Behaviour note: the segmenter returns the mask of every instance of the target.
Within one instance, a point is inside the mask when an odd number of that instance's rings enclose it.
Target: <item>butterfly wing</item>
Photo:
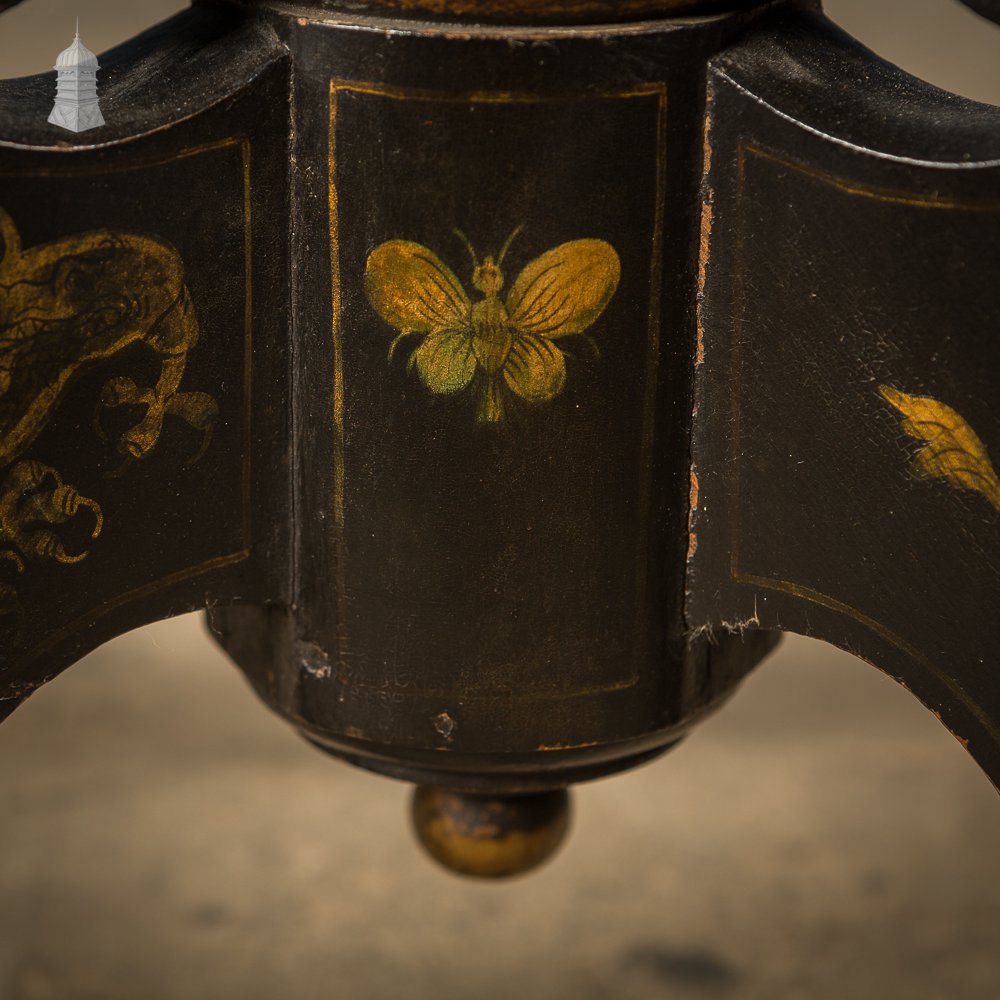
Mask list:
[[[561,392],[566,378],[565,358],[561,350],[551,341],[557,338],[582,333],[596,321],[615,292],[620,277],[620,263],[616,251],[604,240],[586,239],[563,243],[529,263],[517,278],[508,296],[506,304],[515,338],[504,368],[504,378],[509,388],[529,402],[542,402],[553,398]]]
[[[366,292],[373,307],[386,322],[402,333],[429,333],[436,330],[469,326],[470,301],[454,273],[428,248],[414,242],[395,240],[381,244],[368,256],[365,278]]]
[[[512,327],[517,332],[550,339],[582,333],[597,320],[616,290],[620,275],[620,261],[614,248],[604,240],[584,239],[564,243],[545,253],[527,265],[517,278],[509,293],[506,304]]]
[[[381,244],[369,255],[366,266],[365,283],[366,292],[373,307],[384,320],[402,334],[428,334],[411,358],[426,388],[435,393],[453,393],[465,388],[475,373],[476,363],[469,336],[471,303],[457,277],[432,251],[418,243],[396,240]]]

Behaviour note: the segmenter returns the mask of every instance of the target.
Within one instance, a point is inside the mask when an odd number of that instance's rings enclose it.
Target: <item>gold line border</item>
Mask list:
[[[196,565],[179,570],[128,591],[104,603],[97,609],[89,611],[78,617],[62,628],[50,634],[30,651],[17,659],[12,666],[21,667],[35,660],[72,634],[94,625],[109,614],[134,601],[154,595],[176,584],[224,567],[236,564],[248,558],[250,554],[249,548],[215,557]]]
[[[643,431],[640,453],[642,468],[640,502],[647,514],[640,519],[640,571],[637,583],[637,616],[641,620],[648,582],[648,516],[651,500],[652,472],[650,457],[655,439],[655,414],[658,383],[661,331],[662,259],[666,190],[666,124],[667,90],[665,81],[655,81],[617,90],[552,95],[515,91],[479,91],[451,92],[409,88],[367,82],[330,79],[329,84],[328,190],[333,356],[334,479],[333,499],[338,652],[338,672],[346,680],[348,659],[345,516],[344,385],[341,320],[342,299],[339,245],[339,196],[336,185],[337,100],[340,93],[350,92],[407,101],[425,101],[438,103],[535,104],[650,97],[657,97],[656,146],[656,185],[650,285],[650,303],[647,335],[646,384],[643,405]],[[624,680],[586,690],[587,695],[633,688],[642,676],[637,671]],[[405,686],[384,687],[352,681],[352,686],[413,692]],[[427,696],[450,697],[451,691],[422,691]],[[573,693],[551,692],[538,697],[573,697]]]
[[[604,98],[616,99],[663,95],[665,100],[666,84],[662,81],[654,81],[625,88],[602,91],[584,91],[569,93],[542,94],[525,91],[441,91],[331,78],[330,83],[330,93],[331,99],[341,92],[352,92],[401,100],[424,101],[449,104],[486,103],[504,104],[521,103],[529,104],[564,103]]]
[[[1000,199],[986,199],[974,200],[935,195],[916,196],[886,188],[852,183],[831,172],[800,163],[790,158],[751,143],[741,142],[738,148],[738,154],[741,160],[748,153],[798,172],[850,194],[871,198],[880,202],[926,208],[935,208],[970,211],[1000,211]]]
[[[19,167],[0,170],[0,176],[47,176],[70,177],[85,176],[97,173],[115,173],[160,166],[207,152],[240,144],[246,144],[249,148],[249,139],[241,135],[235,135],[226,138],[186,148],[175,153],[134,162],[116,164],[110,163],[98,165],[71,165],[39,168]],[[85,149],[81,152],[93,152]],[[40,155],[46,155],[43,151]]]
[[[251,206],[251,142],[246,136],[240,139],[243,171],[244,193],[244,256],[245,278],[244,315],[244,363],[243,367],[244,391],[244,443],[242,488],[243,492],[242,530],[243,536],[243,550],[248,555],[252,545],[253,508],[252,503],[252,422],[253,406],[253,313],[252,260],[253,240]]]
[[[91,609],[48,636],[29,650],[19,655],[8,669],[24,667],[77,631],[95,624],[107,615],[132,602],[155,594],[179,583],[248,559],[251,551],[252,509],[252,390],[253,302],[252,293],[251,142],[245,135],[237,135],[187,148],[176,153],[137,162],[33,169],[23,167],[0,170],[0,176],[71,177],[124,172],[161,166],[206,153],[235,146],[240,146],[243,179],[245,292],[244,299],[244,410],[243,414],[244,448],[242,467],[242,548],[176,571],[125,592],[107,601],[99,609]]]
[[[737,232],[735,244],[733,338],[730,353],[730,383],[733,388],[731,400],[731,435],[729,499],[730,546],[730,575],[735,583],[779,591],[851,618],[918,663],[947,687],[954,696],[980,723],[993,740],[1000,742],[1000,728],[959,682],[896,632],[853,606],[814,588],[790,581],[748,573],[741,567],[741,509],[742,457],[741,418],[743,351],[743,318],[746,308],[744,202],[747,154],[772,162],[829,185],[849,195],[867,197],[881,202],[923,208],[974,211],[1000,211],[1000,200],[973,201],[937,196],[919,197],[886,189],[855,184],[828,172],[800,163],[769,150],[741,141],[737,148],[737,191],[736,196]]]
[[[345,500],[344,390],[341,323],[342,300],[339,242],[339,196],[336,181],[337,95],[343,87],[331,79],[329,94],[328,196],[331,284],[331,309],[333,352],[334,484],[333,508],[334,518],[337,660],[341,682],[346,681],[348,646],[347,626]]]
[[[634,660],[638,664],[646,631],[644,627],[649,577],[649,539],[652,496],[652,456],[656,435],[656,411],[661,349],[661,311],[663,272],[663,242],[666,190],[666,83],[659,82],[654,92],[657,97],[656,148],[656,183],[650,281],[650,302],[648,318],[648,345],[643,412],[643,434],[640,449],[641,462],[639,540],[639,576],[637,580]],[[631,679],[633,685],[638,683],[640,675],[638,669]]]

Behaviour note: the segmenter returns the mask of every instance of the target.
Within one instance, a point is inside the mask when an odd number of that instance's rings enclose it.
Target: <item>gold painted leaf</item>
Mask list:
[[[943,478],[956,487],[979,492],[1000,512],[1000,480],[990,461],[984,445],[972,428],[954,408],[930,397],[911,395],[883,384],[879,389],[880,394],[903,415],[901,426],[906,433],[924,445],[913,458],[913,473],[922,478]]]

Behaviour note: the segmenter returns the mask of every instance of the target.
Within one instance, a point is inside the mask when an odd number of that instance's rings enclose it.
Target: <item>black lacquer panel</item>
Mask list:
[[[723,56],[712,78],[713,114],[708,139],[710,212],[698,405],[706,420],[697,428],[694,459],[700,483],[689,619],[749,619],[824,637],[877,663],[905,683],[939,714],[995,777],[1000,739],[1000,678],[992,667],[1000,636],[1000,504],[996,321],[998,300],[993,274],[1000,263],[1000,187],[995,132],[972,133],[971,123],[997,117],[997,111],[952,97],[879,67],[885,103],[905,97],[899,124],[878,131],[870,60],[812,20],[778,24],[775,35]],[[809,72],[809,86],[822,87],[817,65],[837,80],[839,104],[810,110],[796,76]],[[775,44],[799,61],[781,66],[756,61]],[[737,83],[758,85],[768,100],[753,106]],[[949,120],[956,122],[947,141],[935,146],[932,137]]]

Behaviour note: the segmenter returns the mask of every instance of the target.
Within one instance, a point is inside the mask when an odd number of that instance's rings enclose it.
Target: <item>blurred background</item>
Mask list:
[[[417,849],[408,830],[406,786],[351,769],[317,753],[265,709],[207,637],[199,615],[140,630],[109,644],[30,699],[0,730],[0,1000],[237,1000],[289,998],[538,1000],[628,998],[751,1000],[994,1000],[1000,996],[1000,803],[994,790],[954,739],[911,696],[871,667],[820,643],[791,637],[724,709],[674,752],[638,771],[577,789],[575,829],[558,859],[533,876],[502,885],[467,884],[435,868]],[[977,99],[1000,104],[1000,32],[950,0],[827,0],[828,13],[877,52],[927,80]],[[86,45],[99,53],[185,5],[167,0],[34,0],[0,18],[0,77],[45,72],[71,39],[77,14]]]

